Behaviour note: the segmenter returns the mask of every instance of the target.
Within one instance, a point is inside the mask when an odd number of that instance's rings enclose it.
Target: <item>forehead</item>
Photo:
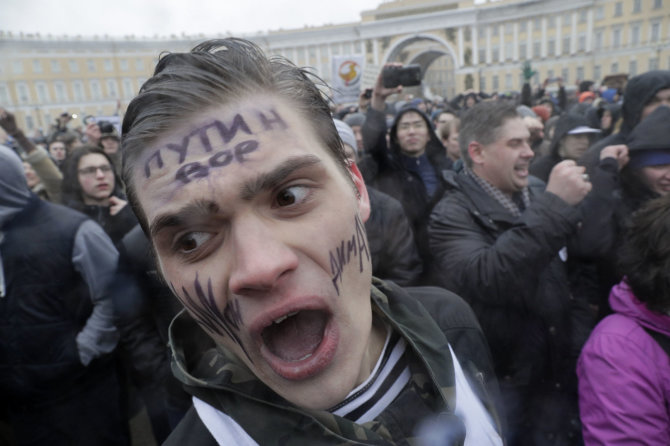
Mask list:
[[[412,111],[403,114],[397,123],[402,124],[408,122],[415,122],[419,121],[423,122],[423,119],[419,113]]]
[[[513,139],[527,139],[530,135],[528,130],[521,117],[513,117],[505,120],[502,126],[498,128],[496,134],[498,142],[506,142]]]
[[[132,177],[139,201],[145,211],[156,203],[170,203],[176,200],[191,199],[193,193],[225,189],[232,190],[251,177],[269,169],[290,157],[306,155],[315,155],[324,163],[335,166],[335,161],[310,121],[297,112],[295,106],[285,99],[270,95],[247,97],[207,111],[190,119],[146,149],[138,157],[132,168]],[[147,211],[148,219],[152,212]]]
[[[106,157],[100,154],[94,153],[90,153],[92,154],[87,154],[81,157],[79,161],[79,166],[83,166],[96,165],[96,166],[101,165],[109,164],[109,163]]]
[[[657,92],[654,97],[656,99],[661,99],[665,100],[666,99],[670,99],[670,88],[664,88],[666,89],[662,89]]]

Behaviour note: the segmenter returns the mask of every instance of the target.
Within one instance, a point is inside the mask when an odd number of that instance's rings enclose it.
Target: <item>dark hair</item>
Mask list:
[[[624,243],[619,252],[619,270],[626,276],[625,280],[638,300],[646,304],[649,309],[663,314],[670,310],[670,194],[658,198],[647,201],[633,216]]]
[[[468,147],[471,142],[475,141],[485,145],[492,143],[498,138],[498,131],[505,123],[509,119],[520,118],[515,106],[505,101],[485,101],[475,105],[466,112],[461,118],[459,136],[459,143],[461,151],[461,156],[467,167],[471,168],[473,163],[468,152]]]
[[[98,154],[104,156],[108,161],[114,172],[114,164],[111,158],[100,147],[89,145],[84,145],[74,150],[71,154],[67,156],[65,166],[63,170],[62,193],[63,204],[78,210],[82,210],[85,206],[82,195],[82,189],[79,180],[79,174],[78,169],[81,158],[90,154]],[[114,173],[115,181],[114,189],[111,194],[118,196],[122,196],[122,180]]]
[[[328,148],[336,162],[350,179],[345,156],[341,141],[333,123],[327,99],[316,85],[325,85],[318,77],[280,57],[268,58],[254,43],[241,39],[230,38],[212,40],[201,43],[187,53],[168,53],[162,55],[155,69],[154,75],[144,83],[138,95],[129,104],[123,123],[122,131],[123,175],[126,182],[129,201],[141,224],[146,228],[146,217],[136,199],[132,175],[132,168],[143,149],[153,144],[162,136],[194,115],[202,113],[204,109],[222,106],[251,94],[275,94],[291,102],[294,109],[312,124],[317,134]]]

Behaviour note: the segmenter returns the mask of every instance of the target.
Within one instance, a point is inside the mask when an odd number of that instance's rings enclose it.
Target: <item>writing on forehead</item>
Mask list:
[[[177,172],[175,178],[186,184],[194,178],[201,178],[207,176],[211,168],[222,168],[234,162],[243,163],[247,160],[244,156],[258,149],[258,141],[252,137],[261,132],[276,129],[285,129],[289,127],[275,109],[269,109],[235,114],[231,119],[223,121],[216,119],[198,127],[185,135],[179,140],[172,141],[157,149],[149,155],[144,165],[144,172],[146,179],[150,178],[153,172],[161,169],[165,166],[182,166]],[[199,153],[213,153],[206,163],[193,162],[184,164],[188,156]],[[230,142],[239,135],[248,135],[250,138],[230,147]],[[224,147],[224,150],[213,151]]]

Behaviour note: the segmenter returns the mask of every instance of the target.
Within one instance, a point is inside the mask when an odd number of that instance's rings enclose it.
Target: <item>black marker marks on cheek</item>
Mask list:
[[[183,296],[176,293],[171,282],[170,284],[172,289],[189,311],[194,318],[203,328],[224,338],[228,337],[239,346],[251,363],[254,363],[243,344],[239,336],[240,328],[244,326],[239,304],[238,300],[233,298],[227,305],[222,313],[217,306],[213,291],[211,277],[207,282],[207,291],[203,290],[196,272],[193,286],[195,293],[195,298],[191,297],[185,287],[181,287]]]
[[[362,273],[364,269],[363,253],[369,262],[370,256],[366,236],[365,227],[357,214],[355,217],[355,231],[351,238],[346,240],[342,240],[338,246],[333,250],[329,251],[329,256],[332,278],[332,282],[338,295],[340,295],[340,291],[338,283],[342,285],[344,267],[350,263],[352,259],[359,257],[359,272]]]

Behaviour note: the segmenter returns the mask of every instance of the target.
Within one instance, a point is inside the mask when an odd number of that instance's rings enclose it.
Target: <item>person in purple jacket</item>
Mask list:
[[[670,446],[670,356],[659,343],[670,340],[670,193],[649,202],[636,213],[620,254],[620,268],[626,275],[620,283],[612,288],[609,301],[614,313],[603,320],[594,330],[582,351],[578,364],[580,414],[582,421],[584,441],[587,446],[596,445],[631,444],[653,446]],[[654,339],[652,335],[657,336],[661,341]]]

